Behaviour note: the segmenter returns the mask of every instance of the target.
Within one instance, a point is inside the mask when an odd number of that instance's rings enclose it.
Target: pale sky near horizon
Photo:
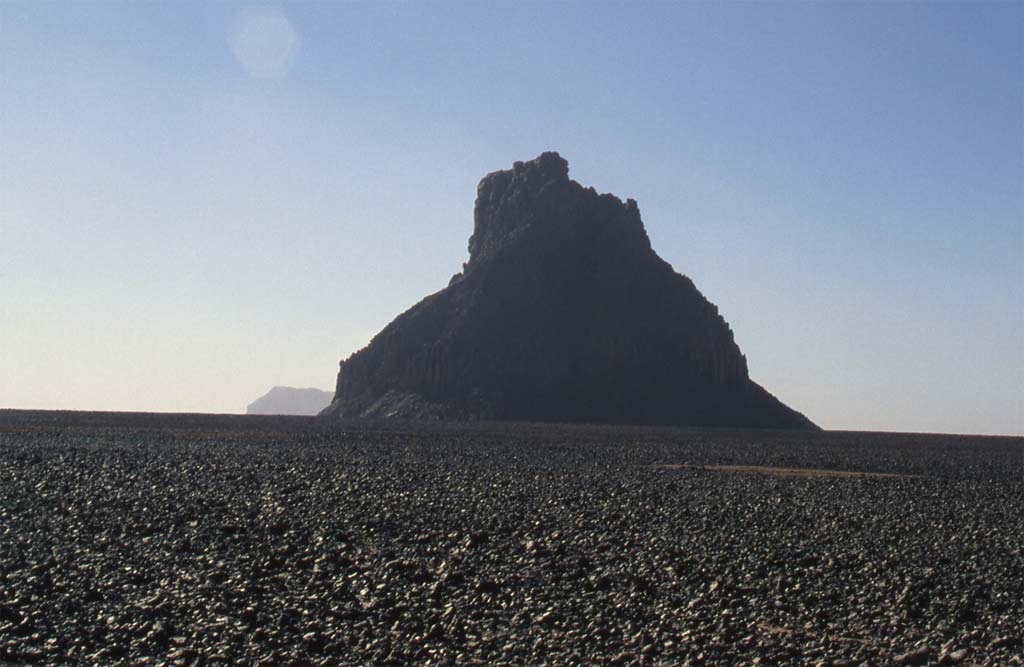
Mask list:
[[[0,408],[238,412],[274,385],[333,387],[338,361],[365,345],[381,327],[425,295],[441,289],[466,259],[476,184],[484,174],[553,149],[568,159],[572,179],[638,202],[655,250],[715,303],[734,331],[755,381],[827,429],[1024,434],[1024,3],[219,3],[0,2]]]

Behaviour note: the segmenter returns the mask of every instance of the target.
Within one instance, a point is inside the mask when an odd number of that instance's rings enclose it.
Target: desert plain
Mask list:
[[[759,431],[542,424],[331,421],[292,417],[0,411],[0,665],[829,665],[1024,665],[1024,438],[839,432]]]

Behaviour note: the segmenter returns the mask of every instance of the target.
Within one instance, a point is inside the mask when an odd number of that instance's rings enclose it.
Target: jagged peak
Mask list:
[[[569,178],[569,162],[557,152],[548,150],[532,160],[514,162],[512,168],[489,173],[479,182],[474,211],[474,231],[469,240],[469,261],[463,268],[468,270],[501,252],[504,247],[518,238],[538,220],[565,220],[565,212],[578,223],[602,220],[614,220],[630,232],[641,245],[649,246],[636,201],[632,199],[623,200],[613,194],[599,193],[592,187],[585,187]],[[576,224],[572,229],[584,235],[587,224]],[[590,210],[582,219],[578,214],[584,210]]]
[[[542,152],[538,157],[528,161],[515,161],[511,169],[498,170],[490,173],[483,177],[478,185],[478,200],[481,193],[488,193],[496,190],[498,194],[514,182],[537,187],[549,182],[568,182],[569,166],[568,161],[555,151]]]
[[[514,161],[512,172],[516,175],[527,174],[533,172],[541,174],[548,180],[568,180],[569,162],[556,151],[546,151],[533,160],[527,161]]]

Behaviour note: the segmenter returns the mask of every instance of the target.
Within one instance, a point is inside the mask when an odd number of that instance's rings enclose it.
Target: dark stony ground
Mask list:
[[[0,412],[0,664],[113,665],[738,665],[1024,665],[1024,440],[971,437],[657,429],[493,424],[349,424],[330,427],[313,419]],[[714,464],[896,473],[897,477],[784,476],[707,469]]]

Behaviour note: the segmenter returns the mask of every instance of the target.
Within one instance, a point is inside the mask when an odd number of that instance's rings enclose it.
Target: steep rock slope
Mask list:
[[[688,278],[677,273],[652,250],[635,201],[596,192],[569,179],[567,162],[554,152],[485,176],[478,187],[468,261],[446,288],[423,299],[388,325],[363,349],[341,362],[334,399],[322,414],[338,416],[486,419],[793,428],[816,428],[807,418],[783,404],[748,377],[746,361],[724,319]]]

